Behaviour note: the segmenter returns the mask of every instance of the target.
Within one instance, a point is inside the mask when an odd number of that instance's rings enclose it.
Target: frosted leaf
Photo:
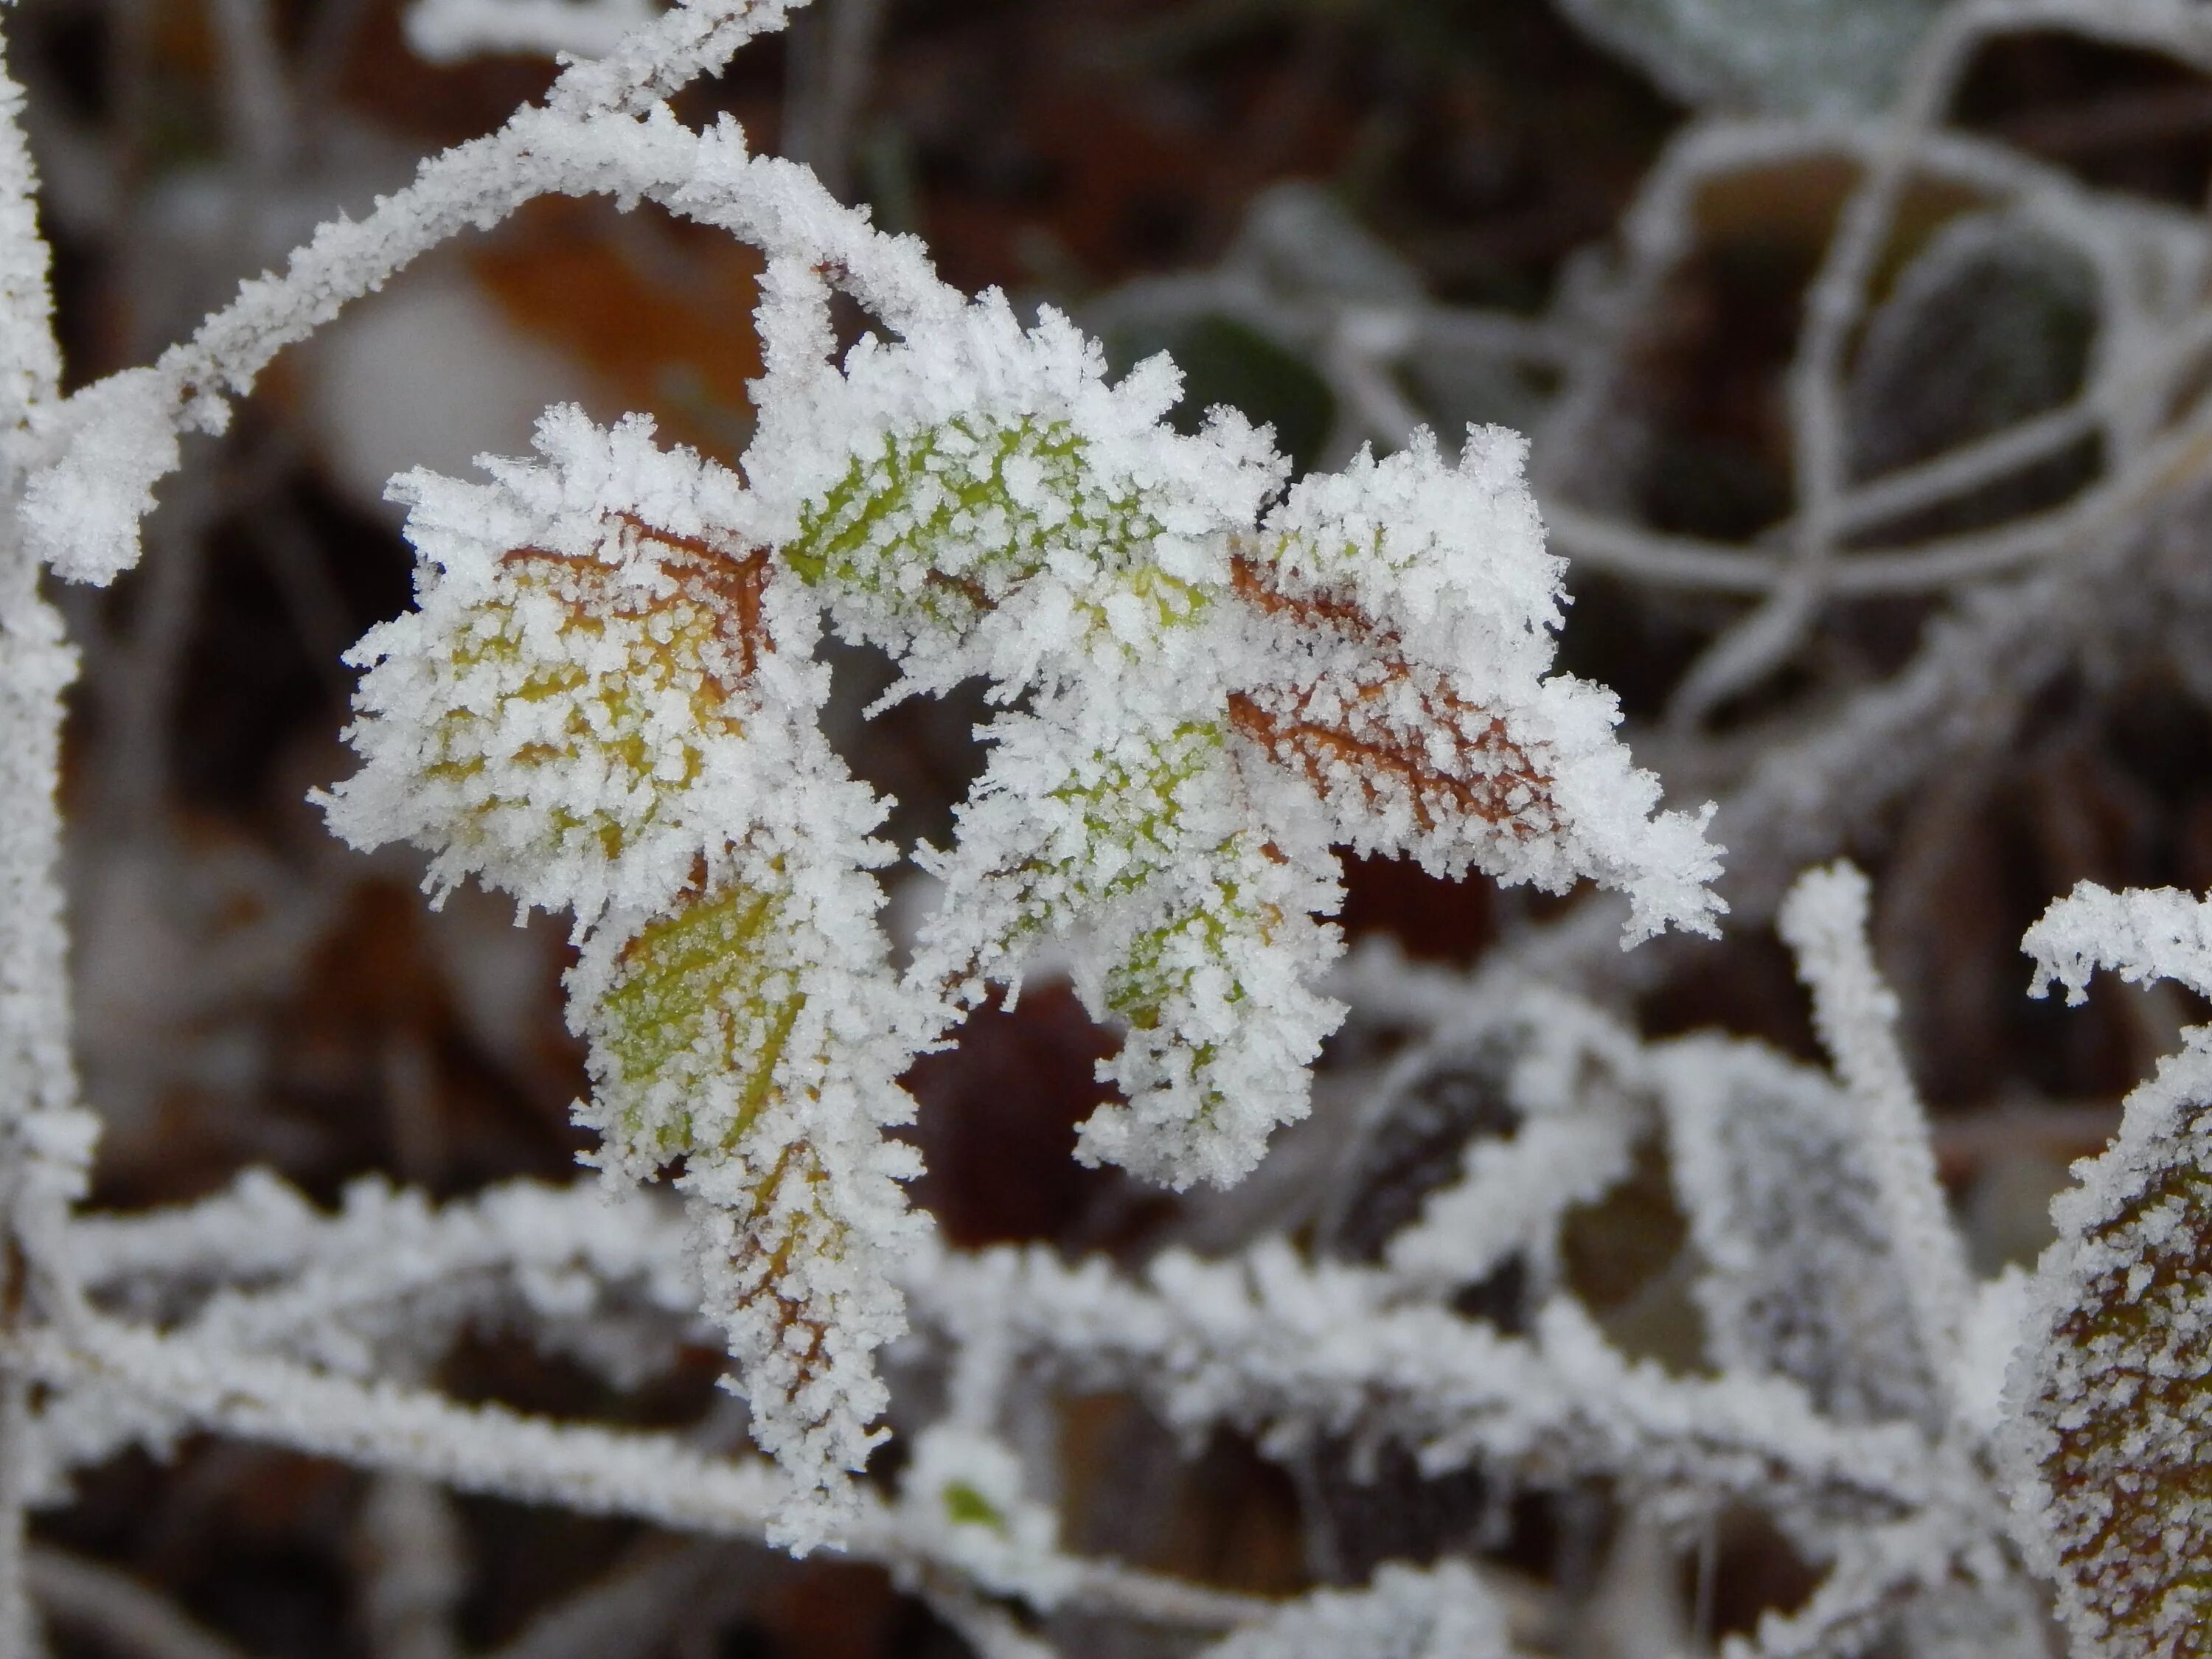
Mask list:
[[[1934,1406],[1933,1376],[1915,1340],[1902,1286],[1906,1272],[1885,1224],[1874,1176],[1850,1121],[1850,1102],[1828,1078],[1755,1045],[1699,1036],[1666,1045],[1657,1052],[1673,1177],[1702,1267],[1692,1288],[1705,1325],[1709,1357],[1723,1371],[1782,1375],[1801,1382],[1821,1408],[1849,1421],[1926,1418]]]
[[[811,503],[787,557],[809,580],[829,582],[840,597],[838,609],[864,636],[908,648],[927,635],[958,642],[1054,558],[1080,555],[1097,570],[1147,571],[1160,605],[1186,618],[1195,606],[1189,587],[1150,568],[1151,542],[1164,531],[1132,483],[1100,477],[1090,446],[1066,421],[1030,416],[1011,422],[978,413],[908,434],[886,434],[880,454],[860,458],[817,505]]]
[[[1425,1571],[1396,1564],[1384,1565],[1364,1590],[1321,1590],[1289,1605],[1261,1623],[1203,1650],[1204,1659],[1500,1659],[1511,1651],[1503,1607],[1469,1566],[1449,1559]]]
[[[2039,1262],[2007,1391],[2012,1423],[2004,1444],[2019,1530],[2032,1562],[2057,1583],[2059,1608],[2081,1655],[2181,1656],[2212,1646],[2212,1028],[2185,1030],[2185,1047],[2126,1099],[2119,1135],[2103,1154],[2075,1165],[2079,1183],[2052,1202],[2058,1236]],[[2095,965],[2112,965],[2130,979],[2172,975],[2194,983],[2204,970],[2205,906],[2172,891],[2112,894],[2085,884],[2052,907],[2027,937],[2041,976],[2079,990]]]
[[[810,849],[763,832],[714,864],[684,902],[637,925],[615,916],[594,933],[570,979],[572,1023],[589,1040],[593,1097],[580,1115],[602,1134],[608,1166],[639,1176],[680,1156],[685,1166],[676,1184],[691,1196],[708,1314],[726,1329],[760,1445],[831,1501],[786,1512],[782,1534],[802,1547],[831,1535],[850,1510],[844,1479],[883,1436],[866,1431],[887,1399],[870,1356],[905,1327],[890,1266],[924,1224],[907,1211],[900,1182],[920,1171],[911,1148],[879,1133],[912,1114],[896,1077],[929,1034],[928,1016],[890,979],[873,921],[874,884],[852,863],[810,860]]]
[[[1525,446],[1515,434],[1472,428],[1456,465],[1445,464],[1427,434],[1380,463],[1363,453],[1343,474],[1304,478],[1269,517],[1234,574],[1238,591],[1266,626],[1231,708],[1236,726],[1272,758],[1304,777],[1332,814],[1334,835],[1361,851],[1411,854],[1433,873],[1456,877],[1473,866],[1505,883],[1558,890],[1591,878],[1630,895],[1632,941],[1672,924],[1710,933],[1723,905],[1710,890],[1718,853],[1704,841],[1705,816],[1658,811],[1658,781],[1634,769],[1612,732],[1620,714],[1611,694],[1550,670],[1559,615],[1560,562],[1543,551],[1541,522],[1521,474]]]
[[[848,355],[842,373],[813,372],[763,380],[761,426],[744,466],[763,498],[775,501],[794,568],[824,584],[838,625],[896,653],[915,683],[934,689],[980,672],[1013,688],[1069,675],[1096,647],[1144,653],[1163,629],[1195,618],[1201,584],[1217,586],[1226,568],[1223,538],[1250,524],[1285,469],[1263,437],[1230,411],[1218,411],[1203,434],[1185,437],[1164,423],[1180,391],[1180,376],[1163,356],[1109,386],[1102,349],[1049,307],[1027,331],[995,291],[895,345],[866,338]]]
[[[487,462],[495,483],[471,486],[417,472],[397,482],[392,493],[410,507],[407,531],[419,554],[416,610],[368,634],[347,659],[365,668],[348,738],[367,763],[325,799],[333,829],[361,847],[405,839],[432,852],[431,880],[447,888],[471,873],[547,909],[570,908],[587,924],[613,902],[647,909],[675,895],[727,825],[752,817],[765,759],[756,670],[772,648],[803,655],[812,642],[805,616],[793,613],[777,639],[765,554],[743,538],[748,508],[737,480],[686,452],[657,449],[642,419],[602,432],[572,408],[557,408],[539,424],[540,465]]]
[[[1341,1010],[1310,987],[1316,969],[1334,952],[1335,931],[1316,923],[1310,911],[1335,904],[1334,882],[1315,877],[1249,834],[1238,836],[1178,877],[1166,903],[1126,907],[1100,932],[1079,976],[1079,988],[1128,1028],[1121,1049],[1100,1072],[1118,1085],[1127,1104],[1105,1106],[1081,1126],[1078,1154],[1085,1163],[1112,1162],[1152,1180],[1180,1186],[1194,1177],[1228,1186],[1257,1163],[1273,1126],[1303,1111],[1309,1067]],[[1093,980],[1099,960],[1109,962],[1101,988]]]
[[[1121,1085],[1127,1105],[1104,1108],[1084,1127],[1080,1152],[1088,1160],[1109,1159],[1172,1184],[1234,1182],[1258,1160],[1269,1129],[1304,1111],[1308,1066],[1341,1012],[1310,987],[1335,950],[1335,934],[1312,918],[1336,903],[1335,863],[1312,834],[1263,836],[1220,727],[1176,717],[1177,711],[1115,731],[1096,707],[1073,697],[993,722],[998,752],[959,818],[959,841],[953,852],[929,860],[947,884],[941,908],[925,927],[915,974],[924,981],[980,973],[1013,975],[1025,951],[1048,937],[1067,941],[1078,991],[1095,1017],[1117,1021],[1128,1032],[1121,1052],[1100,1069]]]

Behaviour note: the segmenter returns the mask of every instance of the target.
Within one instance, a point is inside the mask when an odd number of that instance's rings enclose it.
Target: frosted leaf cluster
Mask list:
[[[361,641],[356,775],[325,797],[334,829],[361,847],[406,841],[428,851],[434,890],[471,877],[574,922],[570,1022],[587,1042],[599,1161],[612,1177],[672,1172],[690,1202],[705,1308],[727,1334],[756,1433],[793,1481],[779,1534],[804,1546],[839,1531],[884,1401],[872,1355],[903,1326],[890,1263],[919,1234],[900,1194],[915,1155],[882,1133],[912,1111],[898,1079],[957,1018],[1049,950],[1122,1045],[1103,1069],[1121,1096],[1083,1127],[1080,1152],[1173,1185],[1236,1181],[1308,1103],[1307,1068],[1341,1012],[1317,982],[1334,956],[1339,844],[1554,889],[1590,878],[1630,894],[1632,940],[1670,923],[1710,931],[1719,908],[1702,819],[1666,811],[1613,737],[1611,698],[1549,672],[1559,580],[1509,435],[1476,431],[1454,459],[1429,442],[1292,487],[1267,434],[1222,410],[1192,436],[1166,423],[1181,384],[1164,357],[1111,382],[1099,347],[1049,311],[1027,326],[997,294],[970,300],[938,280],[916,242],[883,235],[793,164],[752,155],[733,122],[688,129],[665,100],[787,11],[680,6],[640,24],[494,133],[435,157],[361,221],[335,220],[159,360],[29,411],[21,520],[31,552],[68,575],[105,581],[136,559],[139,523],[188,429],[216,430],[268,361],[440,241],[551,191],[653,200],[761,248],[757,435],[737,470],[656,445],[642,416],[603,430],[568,408],[548,411],[532,458],[488,461],[480,483],[411,473],[394,483],[418,556],[416,608]],[[916,854],[945,894],[905,972],[893,971],[877,920],[884,803],[849,776],[820,730],[828,679],[814,653],[825,623],[896,658],[904,696],[990,683],[989,760],[948,845]],[[878,325],[837,362],[831,300],[842,289]]]
[[[835,1506],[884,1401],[868,1358],[901,1324],[884,1261],[913,1237],[896,1184],[917,1166],[880,1132],[911,1113],[897,1079],[908,1060],[1045,945],[1065,953],[1086,1007],[1124,1035],[1105,1071],[1122,1097],[1083,1126],[1080,1153],[1171,1184],[1235,1182],[1306,1103],[1309,1066],[1341,1012],[1315,983],[1334,954],[1338,843],[1557,890],[1589,876],[1631,894],[1635,938],[1672,922],[1711,928],[1716,854],[1613,740],[1611,697],[1549,670],[1559,581],[1509,434],[1474,431],[1455,463],[1429,443],[1291,488],[1267,437],[1224,410],[1193,437],[1166,424],[1179,380],[1164,359],[1109,384],[1099,349],[1054,313],[1025,330],[998,295],[926,310],[894,341],[866,337],[838,368],[771,276],[762,321],[772,348],[743,475],[655,444],[641,418],[602,431],[570,409],[546,416],[534,462],[488,460],[484,485],[412,474],[395,483],[421,562],[416,609],[362,641],[358,774],[330,793],[332,826],[362,847],[404,839],[430,851],[434,886],[471,876],[574,918],[583,954],[570,979],[573,1023],[587,1039],[604,1165],[635,1177],[680,1161],[700,1232],[709,1309],[729,1332],[760,1442]],[[945,892],[902,977],[891,974],[875,916],[882,802],[847,775],[817,726],[828,682],[812,652],[823,620],[894,655],[909,696],[984,677],[1001,709],[981,732],[992,754],[946,847],[918,854]]]

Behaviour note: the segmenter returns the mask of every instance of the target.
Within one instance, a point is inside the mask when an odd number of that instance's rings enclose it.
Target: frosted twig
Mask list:
[[[51,1249],[65,1206],[82,1194],[94,1128],[77,1105],[70,1041],[66,938],[58,878],[60,826],[57,793],[63,693],[76,669],[57,614],[40,594],[37,562],[26,551],[11,507],[0,507],[0,799],[9,803],[0,829],[0,1327],[11,1338],[66,1267]],[[21,427],[52,394],[59,369],[49,303],[47,252],[35,222],[34,180],[20,120],[21,94],[0,70],[0,501],[12,504],[19,480]],[[29,1378],[0,1356],[0,1656],[27,1659],[39,1647],[23,1572]]]
[[[1854,866],[1840,864],[1802,876],[1777,917],[1781,934],[1796,954],[1800,975],[1812,993],[1815,1025],[1856,1109],[1858,1127],[1896,1258],[1904,1266],[1907,1301],[1927,1367],[1947,1395],[1956,1386],[1954,1374],[1969,1300],[1969,1278],[1957,1233],[1950,1222],[1936,1172],[1926,1119],[1896,1035],[1897,1000],[1878,975],[1866,938],[1869,883]]]
[[[89,1212],[70,1222],[70,1256],[88,1287],[163,1279],[249,1285],[288,1275],[321,1274],[326,1285],[358,1286],[360,1296],[403,1295],[429,1276],[503,1267],[522,1273],[549,1274],[580,1265],[611,1280],[636,1275],[671,1306],[688,1306],[683,1220],[678,1207],[644,1193],[515,1181],[486,1188],[465,1200],[434,1206],[423,1196],[371,1178],[348,1188],[335,1214],[319,1211],[294,1188],[265,1170],[252,1170],[220,1193],[199,1202],[127,1215]]]
[[[460,1646],[454,1622],[466,1584],[460,1525],[447,1497],[438,1487],[418,1476],[385,1474],[370,1480],[358,1515],[354,1543],[363,1565],[362,1612],[374,1659],[460,1659]]]
[[[718,68],[748,37],[784,24],[787,0],[677,7],[635,32],[605,58],[571,65],[549,91],[544,106],[522,110],[501,131],[425,161],[413,185],[383,200],[365,221],[327,222],[291,259],[284,274],[244,283],[239,299],[149,368],[111,377],[61,404],[46,438],[59,459],[27,489],[24,512],[56,568],[84,579],[106,580],[137,558],[138,519],[150,508],[152,486],[179,464],[174,434],[182,425],[220,431],[228,418],[228,398],[242,394],[277,350],[299,340],[428,249],[468,228],[486,228],[540,194],[611,192],[628,201],[647,193],[718,222],[775,233],[805,195],[804,175],[784,171],[773,205],[755,196],[750,210],[727,202],[727,190],[744,172],[742,143],[732,127],[700,140],[667,118],[641,121],[674,88]],[[844,264],[866,297],[896,325],[904,313],[899,298],[939,291],[917,250],[868,232],[864,221],[832,205],[807,225],[817,257]]]
[[[1635,1473],[1646,1488],[1829,1498],[1909,1511],[1924,1499],[1923,1440],[1903,1424],[1850,1429],[1817,1416],[1792,1386],[1737,1377],[1718,1384],[1674,1379],[1626,1364],[1563,1302],[1547,1309],[1530,1341],[1430,1306],[1389,1307],[1391,1274],[1338,1267],[1305,1267],[1279,1245],[1216,1264],[1173,1253],[1154,1263],[1144,1284],[1118,1280],[1097,1263],[1067,1268],[1042,1251],[1000,1251],[944,1261],[908,1285],[919,1319],[957,1335],[980,1326],[1004,1326],[1017,1347],[1078,1382],[1139,1388],[1175,1425],[1234,1423],[1262,1433],[1264,1445],[1290,1449],[1311,1435],[1361,1426],[1419,1448],[1423,1469],[1433,1474],[1479,1463],[1486,1469]]]
[[[207,1429],[522,1502],[552,1503],[578,1513],[630,1516],[674,1529],[759,1540],[766,1536],[785,1483],[770,1464],[709,1457],[672,1437],[622,1431],[522,1416],[495,1406],[468,1406],[383,1382],[359,1382],[283,1361],[238,1353],[88,1316],[72,1322],[67,1332],[43,1328],[20,1338],[15,1356],[27,1374],[57,1389],[90,1385],[118,1390],[155,1409]],[[1147,1621],[1214,1628],[1245,1620],[1263,1603],[1098,1561],[1072,1561],[1067,1596],[1078,1604]],[[960,1573],[961,1561],[932,1530],[906,1526],[893,1510],[863,1498],[842,1545],[857,1558]]]
[[[2046,996],[2054,982],[2064,988],[2069,1005],[2085,1001],[2087,983],[2099,968],[2108,968],[2130,984],[2168,979],[2212,997],[2212,909],[2195,896],[2172,889],[2130,889],[2118,894],[2084,880],[2069,896],[2052,903],[2026,934],[2021,946],[2037,965],[2030,994]]]

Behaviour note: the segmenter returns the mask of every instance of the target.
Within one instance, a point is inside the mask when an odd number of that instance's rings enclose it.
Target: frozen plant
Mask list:
[[[779,1531],[803,1547],[838,1532],[885,1399],[871,1355],[902,1328],[887,1262],[916,1237],[899,1188],[916,1160],[880,1132],[910,1115],[900,1073],[1042,944],[1066,946],[1086,1007],[1125,1033],[1108,1073],[1123,1097],[1084,1126],[1081,1153],[1170,1184],[1235,1182],[1307,1103],[1306,1070],[1341,1012],[1316,986],[1335,951],[1336,845],[1556,890],[1592,877],[1631,896],[1631,940],[1671,923],[1711,928],[1716,854],[1613,739],[1610,696],[1550,669],[1559,583],[1509,433],[1473,430],[1455,462],[1428,441],[1291,485],[1266,434],[1223,410],[1194,437],[1165,424],[1179,382],[1164,358],[1109,385],[1099,349],[1049,310],[1026,330],[997,294],[968,301],[792,164],[752,156],[732,123],[698,133],[676,123],[665,96],[780,10],[679,8],[567,76],[503,132],[436,159],[363,224],[337,222],[154,367],[115,376],[39,415],[47,461],[24,493],[27,543],[58,570],[97,580],[130,564],[152,483],[177,463],[179,427],[215,427],[263,361],[442,234],[552,190],[650,197],[753,240],[764,252],[757,434],[737,472],[655,443],[642,416],[601,430],[572,408],[545,416],[534,461],[486,461],[486,485],[411,474],[395,483],[420,559],[416,610],[364,639],[355,743],[366,764],[326,798],[334,828],[361,847],[406,839],[429,851],[437,889],[471,875],[575,921],[571,1024],[587,1039],[602,1167],[635,1178],[680,1163],[709,1312],[726,1331],[757,1438],[793,1481]],[[816,724],[829,684],[814,650],[824,620],[847,638],[886,649],[904,671],[895,696],[990,681],[992,758],[948,847],[920,854],[945,893],[908,972],[894,974],[875,917],[882,804],[848,775]],[[841,287],[872,309],[883,328],[833,363],[829,302]]]
[[[1629,297],[1656,293],[1698,182],[1733,164],[1840,154],[1856,167],[1792,410],[1808,501],[1794,531],[1747,550],[1539,507],[1513,434],[1477,425],[1447,450],[1410,412],[1390,368],[1429,340],[1566,355],[1562,331],[1310,283],[1285,332],[1328,345],[1365,429],[1390,441],[1295,482],[1268,433],[1217,410],[1194,434],[1166,419],[1181,390],[1164,357],[1110,379],[1101,350],[1067,318],[942,283],[914,240],[880,234],[804,168],[678,119],[669,100],[788,16],[781,0],[595,4],[559,16],[509,0],[427,6],[416,24],[433,49],[558,39],[600,49],[496,132],[435,157],[361,221],[337,219],[156,361],[62,397],[27,161],[14,119],[0,129],[0,1659],[33,1652],[34,1589],[50,1607],[96,1603],[80,1567],[26,1548],[27,1510],[124,1448],[165,1450],[202,1430],[349,1460],[379,1474],[369,1531],[395,1549],[450,1535],[433,1484],[801,1548],[830,1544],[884,1566],[988,1656],[1036,1656],[1060,1620],[1109,1617],[1217,1636],[1218,1659],[1557,1651],[1572,1644],[1522,1586],[1480,1558],[1510,1500],[1601,1492],[1632,1519],[1617,1547],[1697,1548],[1729,1513],[1755,1509],[1819,1577],[1818,1587],[1742,1640],[1770,1655],[2034,1653],[2048,1578],[2084,1656],[2197,1651],[2206,1538],[2200,1489],[2202,1036],[2135,1098],[2126,1128],[2059,1214],[2063,1239],[2030,1285],[1977,1278],[1954,1229],[1898,1027],[1899,1009],[1874,967],[1866,880],[1846,865],[1765,892],[1809,993],[1827,1069],[1724,1037],[1645,1042],[1614,1015],[1557,989],[1505,982],[1527,963],[1569,967],[1589,913],[1526,928],[1472,981],[1369,955],[1344,963],[1329,921],[1342,848],[1553,891],[1588,880],[1624,896],[1633,944],[1668,928],[1710,933],[1723,910],[1705,815],[1667,811],[1615,734],[1610,693],[1553,671],[1563,562],[1546,545],[1547,520],[1627,574],[1755,600],[1683,691],[1685,729],[1802,643],[1823,601],[1840,592],[1945,592],[2051,560],[2099,524],[2087,507],[1969,546],[1875,550],[1844,544],[1857,531],[2109,427],[2112,510],[2174,475],[2200,418],[2164,430],[2197,358],[2166,349],[2203,237],[1933,130],[1969,46],[2007,19],[2062,15],[2059,0],[1946,11],[1892,127],[1702,125],[1672,153],[1627,239]],[[77,1102],[62,1002],[66,944],[56,878],[59,699],[74,671],[40,586],[125,570],[186,433],[216,431],[283,349],[438,244],[536,196],[646,200],[738,237],[764,256],[750,447],[733,468],[659,442],[643,416],[605,427],[567,405],[549,410],[531,458],[485,458],[481,481],[404,473],[392,483],[417,557],[416,602],[353,657],[360,769],[322,797],[332,827],[357,846],[408,842],[440,897],[474,878],[521,906],[567,913],[592,1098],[580,1115],[611,1193],[521,1182],[434,1207],[419,1193],[356,1184],[333,1213],[266,1176],[151,1215],[80,1209],[94,1123]],[[902,1076],[992,996],[1064,968],[1086,1011],[1118,1035],[1079,1154],[1176,1188],[1229,1188],[1309,1110],[1310,1067],[1349,1003],[1401,1037],[1361,1157],[1427,1091],[1474,1100],[1448,1170],[1361,1230],[1342,1215],[1290,1237],[1291,1210],[1212,1255],[1183,1248],[1121,1266],[1039,1249],[959,1252],[933,1237],[904,1186]],[[1916,168],[1989,192],[2102,252],[2146,293],[2077,407],[1869,483],[1846,476],[1842,364]],[[1229,1428],[1300,1474],[1323,1517],[1397,1457],[1423,1482],[1480,1484],[1486,1509],[1431,1568],[1389,1560],[1347,1584],[1277,1605],[1076,1553],[1041,1430],[1073,1393],[1115,1390],[1191,1443]],[[1936,716],[2059,648],[2100,609],[2022,586],[1939,632],[1888,698],[1782,744],[1731,802],[1773,871],[1940,750]],[[887,804],[848,773],[823,729],[832,634],[896,665],[888,702],[988,684],[988,761],[945,844],[913,854],[942,896],[896,964],[877,920]],[[726,1455],[716,1428],[646,1433],[459,1403],[432,1380],[465,1332],[513,1329],[627,1391],[670,1370],[704,1326],[728,1346],[752,1438],[769,1457]],[[1650,1188],[1684,1236],[1677,1277],[1697,1352],[1657,1356],[1604,1322],[1572,1271],[1575,1231],[1594,1208]],[[2099,961],[2209,988],[2204,910],[2175,896],[2082,892],[2055,909],[2030,946],[2049,975],[2075,986]],[[1559,432],[1609,372],[1622,336],[1571,366]],[[2145,0],[2097,26],[2161,40],[2187,20]],[[896,1403],[915,1432],[895,1475],[865,1469]],[[447,1558],[384,1587],[451,1610]],[[895,1403],[885,1352],[942,1387]],[[571,1609],[572,1641],[605,1626],[609,1602]],[[1254,307],[1272,297],[1259,264],[1230,285]],[[839,353],[833,301],[871,320]]]
[[[641,419],[602,432],[570,409],[548,415],[536,464],[496,463],[487,487],[414,476],[398,484],[422,562],[417,611],[366,639],[355,742],[368,764],[330,798],[334,826],[361,846],[406,838],[432,851],[434,883],[477,873],[528,903],[572,909],[584,954],[570,981],[574,1024],[588,1039],[605,1165],[639,1177],[679,1158],[701,1230],[711,1306],[729,1331],[759,1438],[808,1487],[830,1492],[864,1462],[881,1398],[866,1357],[898,1328],[884,1258],[913,1234],[896,1186],[914,1160],[878,1131],[908,1115],[898,1076],[993,980],[1013,983],[1040,943],[1066,944],[1085,1006],[1126,1032],[1109,1073],[1124,1097],[1084,1126],[1081,1153],[1171,1184],[1235,1182],[1260,1158],[1269,1130],[1306,1110],[1306,1069],[1340,1012],[1314,985],[1334,952],[1335,843],[1556,889],[1591,875],[1630,892],[1638,936],[1673,921],[1710,927],[1714,854],[1613,739],[1610,698],[1549,668],[1558,580],[1507,434],[1473,433],[1455,465],[1426,443],[1290,489],[1264,438],[1224,411],[1196,438],[1164,424],[1176,385],[1164,360],[1109,386],[1099,351],[1052,313],[1024,332],[1000,298],[933,304],[895,344],[865,340],[837,371],[820,359],[820,292],[766,315],[770,363],[744,478],[653,443]],[[823,611],[847,637],[884,647],[906,671],[895,696],[991,680],[993,761],[960,813],[955,845],[921,854],[945,891],[907,973],[891,974],[874,920],[880,805],[848,775],[815,724],[829,678],[812,654]]]

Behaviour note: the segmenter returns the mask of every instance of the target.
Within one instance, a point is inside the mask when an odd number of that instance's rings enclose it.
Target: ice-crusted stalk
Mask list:
[[[15,1352],[37,1304],[60,1290],[59,1231],[68,1205],[82,1194],[97,1125],[78,1105],[70,1037],[67,939],[60,876],[61,816],[58,794],[64,692],[77,668],[58,611],[40,592],[40,562],[23,538],[15,505],[23,472],[23,427],[55,398],[60,358],[52,326],[47,250],[37,230],[34,173],[21,121],[21,90],[0,67],[0,1343],[9,1357],[0,1374],[0,1659],[32,1655],[40,1648],[25,1577],[26,1509],[35,1478],[31,1421],[33,1381]]]

